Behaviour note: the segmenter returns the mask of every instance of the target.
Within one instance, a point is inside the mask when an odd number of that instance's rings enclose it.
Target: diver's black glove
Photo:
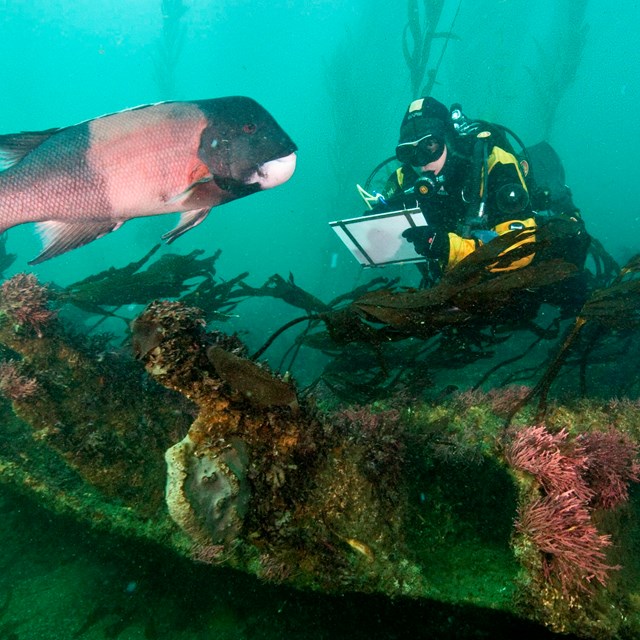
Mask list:
[[[449,238],[446,232],[437,230],[432,227],[422,226],[417,227],[411,227],[405,230],[402,235],[406,240],[414,245],[416,253],[428,258],[437,259],[443,259],[447,257],[449,249]]]
[[[418,227],[411,227],[405,230],[402,235],[406,240],[414,245],[416,253],[425,256],[429,253],[433,239],[434,232],[430,227],[424,226],[420,226]]]

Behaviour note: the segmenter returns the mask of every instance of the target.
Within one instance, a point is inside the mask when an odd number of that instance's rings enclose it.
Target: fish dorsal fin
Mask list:
[[[25,132],[13,134],[0,135],[0,170],[5,170],[18,163],[29,153],[47,139],[60,130],[58,127],[52,129],[35,132]]]
[[[180,219],[175,228],[162,236],[162,239],[166,241],[169,244],[182,235],[199,224],[205,219],[211,208],[204,208],[185,212],[181,214]]]
[[[120,227],[124,221],[116,220],[100,220],[72,223],[57,221],[47,221],[36,224],[37,229],[43,241],[44,249],[37,257],[27,264],[34,265],[84,245],[113,231]]]

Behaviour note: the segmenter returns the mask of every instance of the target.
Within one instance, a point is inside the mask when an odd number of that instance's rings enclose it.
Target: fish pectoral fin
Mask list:
[[[35,226],[43,241],[44,249],[37,257],[27,264],[34,265],[84,245],[109,233],[119,228],[125,221],[117,220],[110,220],[88,221],[73,223],[52,220],[39,223]]]
[[[204,182],[213,180],[213,176],[211,172],[206,164],[199,160],[195,164],[191,171],[189,175],[189,182],[193,185]]]
[[[170,198],[167,202],[173,204],[187,199],[199,185],[212,181],[214,177],[204,163],[198,162],[190,172],[188,178],[188,187],[181,192]]]
[[[182,235],[199,224],[205,219],[211,208],[205,208],[184,212],[181,216],[179,221],[175,228],[163,235],[162,238],[164,240],[169,244]]]

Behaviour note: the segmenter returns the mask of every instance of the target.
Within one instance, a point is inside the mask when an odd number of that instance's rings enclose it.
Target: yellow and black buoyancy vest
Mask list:
[[[519,163],[513,154],[495,145],[488,156],[486,162],[488,177],[497,167],[512,167],[522,187],[528,192],[528,188]],[[473,238],[465,238],[453,233],[449,233],[449,258],[445,268],[450,269],[458,263],[478,247],[481,242]],[[491,228],[499,235],[518,229],[529,231],[537,226],[534,217],[530,215],[526,218],[512,219],[503,219]],[[515,261],[506,267],[498,268],[490,268],[490,271],[499,272],[516,270],[528,265],[533,260],[534,254],[531,254]],[[535,242],[535,234],[527,233],[522,240],[516,240],[513,245],[504,251],[502,255],[526,243]],[[483,199],[485,184],[489,181],[484,179],[485,166],[483,162],[478,198]]]

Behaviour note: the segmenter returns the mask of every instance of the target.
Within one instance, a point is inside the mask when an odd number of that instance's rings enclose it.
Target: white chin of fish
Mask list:
[[[273,188],[284,183],[293,175],[296,165],[297,157],[295,152],[287,156],[266,162],[253,174],[246,180],[246,184],[253,184],[258,183],[262,190]]]

